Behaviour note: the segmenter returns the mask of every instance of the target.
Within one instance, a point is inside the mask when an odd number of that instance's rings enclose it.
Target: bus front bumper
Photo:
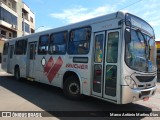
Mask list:
[[[156,91],[157,87],[156,86],[154,87],[141,90],[139,89],[132,89],[128,86],[122,86],[122,99],[121,104],[125,104],[133,102],[140,100],[148,100],[149,98],[150,97],[154,95]]]

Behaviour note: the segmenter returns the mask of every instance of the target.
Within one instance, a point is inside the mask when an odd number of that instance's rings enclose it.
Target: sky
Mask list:
[[[45,30],[59,27],[73,23],[74,23],[88,19],[107,14],[121,10],[126,11],[135,15],[143,19],[149,23],[153,28],[155,32],[155,36],[157,41],[160,41],[160,4],[159,0],[23,0],[23,1],[32,11],[35,15],[36,21],[35,19],[36,25],[36,29],[35,27],[36,32]]]

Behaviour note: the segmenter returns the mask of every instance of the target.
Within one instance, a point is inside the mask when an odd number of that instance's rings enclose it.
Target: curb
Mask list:
[[[5,72],[0,72],[0,75],[5,74],[7,73]]]

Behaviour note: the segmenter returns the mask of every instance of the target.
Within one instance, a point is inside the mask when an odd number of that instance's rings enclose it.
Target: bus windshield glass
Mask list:
[[[145,34],[138,30],[133,30],[132,28],[131,33],[131,41],[128,43],[126,43],[126,62],[129,67],[135,70],[143,72],[155,72],[156,70],[156,51],[155,42],[153,38]]]
[[[131,68],[138,71],[145,72],[155,72],[156,70],[156,49],[154,37],[154,31],[152,27],[145,21],[140,18],[130,14],[126,14],[126,27],[127,25],[130,29],[131,36],[131,40],[127,42],[126,40],[126,45],[125,60],[127,65]]]

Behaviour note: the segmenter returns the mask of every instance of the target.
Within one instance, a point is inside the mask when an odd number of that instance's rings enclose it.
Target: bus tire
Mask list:
[[[82,96],[80,93],[80,84],[78,78],[75,76],[71,76],[67,78],[64,84],[63,91],[65,96],[68,98],[75,100],[78,100],[83,97]]]
[[[19,67],[16,67],[15,69],[14,76],[16,80],[20,80],[20,71]]]

